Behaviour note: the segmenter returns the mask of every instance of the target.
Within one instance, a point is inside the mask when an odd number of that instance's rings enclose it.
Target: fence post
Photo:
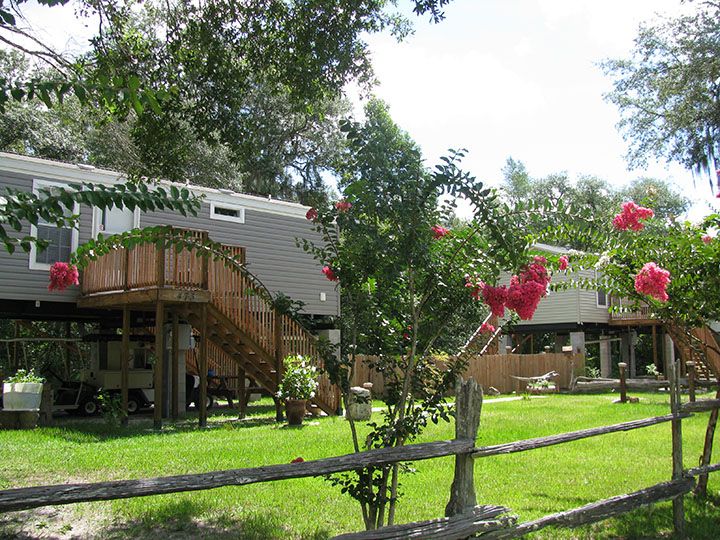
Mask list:
[[[626,371],[627,365],[625,362],[621,362],[617,365],[619,366],[620,384],[620,403],[627,403],[627,392],[626,375]]]
[[[456,439],[476,441],[479,424],[483,397],[481,388],[472,378],[466,381],[459,377],[456,386],[455,417]],[[477,505],[474,483],[474,459],[471,453],[455,455],[455,471],[451,489],[450,499],[445,509],[445,515],[448,517],[469,512]]]
[[[713,441],[719,414],[719,410],[715,408],[711,411],[706,431],[703,450],[700,460],[700,466],[706,466],[710,464],[712,453]],[[707,492],[708,474],[704,474],[699,476],[697,485],[694,492],[696,496],[704,497],[707,496]],[[715,399],[720,399],[720,389],[718,389],[716,394]]]
[[[696,400],[695,370],[695,362],[691,361],[686,362],[688,382],[689,400],[691,402],[695,402]]]
[[[670,384],[670,397],[671,413],[676,417],[671,421],[672,433],[672,479],[677,480],[683,478],[682,435],[682,431],[681,418],[677,417],[680,411],[680,385],[679,377],[680,373],[678,361],[674,360],[669,366]],[[681,495],[673,499],[673,519],[675,534],[677,538],[685,538],[685,529],[684,496]]]

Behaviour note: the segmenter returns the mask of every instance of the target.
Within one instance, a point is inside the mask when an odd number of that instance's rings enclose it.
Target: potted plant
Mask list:
[[[3,408],[6,410],[36,410],[40,408],[44,379],[34,373],[32,369],[28,371],[21,369],[14,375],[4,380],[3,389]]]
[[[285,401],[288,425],[301,425],[306,411],[306,402],[314,397],[318,387],[317,374],[317,369],[309,363],[308,359],[299,355],[292,355],[284,358],[284,373],[276,395]]]

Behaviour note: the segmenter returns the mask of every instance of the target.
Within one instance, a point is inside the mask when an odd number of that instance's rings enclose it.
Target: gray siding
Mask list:
[[[30,255],[18,248],[14,254],[10,255],[4,248],[0,248],[0,299],[60,302],[75,301],[79,292],[77,288],[71,288],[62,292],[51,292],[47,290],[49,279],[48,272],[44,270],[33,270],[29,268]],[[54,179],[7,172],[0,170],[0,193],[5,194],[7,187],[31,192],[34,179],[41,180],[58,181]],[[80,206],[80,219],[79,242],[87,241],[90,237],[91,233],[92,213],[90,207]],[[26,222],[21,233],[12,233],[14,237],[21,237],[30,234],[30,224]]]
[[[210,219],[209,203],[205,202],[198,217],[186,217],[169,212],[156,212],[141,214],[140,226],[166,224],[208,231],[211,238],[217,242],[245,247],[248,267],[271,291],[284,293],[294,299],[305,302],[305,313],[320,315],[335,315],[339,313],[339,297],[334,283],[327,280],[321,272],[321,266],[294,244],[297,236],[319,241],[319,235],[313,231],[298,205],[293,205],[295,215],[286,215],[282,208],[286,203],[276,203],[281,213],[245,208],[245,223]],[[75,301],[79,293],[78,287],[60,293],[47,291],[48,271],[29,269],[29,255],[20,251],[10,256],[3,248],[0,252],[0,299],[62,302]],[[0,190],[4,195],[6,187],[29,191],[34,179],[62,182],[56,178],[5,171],[0,158]],[[87,241],[92,235],[92,208],[80,207],[79,243]],[[78,172],[82,180],[92,180],[93,173]],[[28,222],[19,236],[30,234],[30,226]],[[320,302],[320,292],[326,293],[326,301]],[[107,183],[107,173],[97,175]],[[243,205],[243,200],[234,200],[232,204]],[[67,165],[57,164],[58,168],[68,169]],[[44,161],[44,165],[55,165]]]

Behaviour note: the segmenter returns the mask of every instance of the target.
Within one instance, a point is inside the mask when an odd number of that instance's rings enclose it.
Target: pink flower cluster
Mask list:
[[[496,330],[495,326],[486,322],[485,322],[481,325],[480,329],[480,333],[483,334],[494,334]]]
[[[431,231],[434,239],[439,239],[447,235],[450,231],[450,230],[444,227],[437,225],[431,227]]]
[[[335,203],[335,208],[340,212],[346,212],[352,207],[351,203],[345,200],[342,200]]]
[[[505,315],[505,308],[515,311],[521,319],[528,320],[532,318],[541,300],[547,293],[547,287],[550,282],[550,277],[544,265],[545,261],[544,257],[536,257],[533,262],[525,267],[519,275],[511,277],[510,286],[492,286],[480,281],[476,281],[470,276],[466,276],[466,287],[471,288],[471,296],[477,300],[481,297],[494,316],[501,317]]]
[[[318,212],[315,208],[311,208],[307,211],[306,216],[306,218],[311,221],[315,221],[318,217]]]
[[[72,285],[79,285],[79,273],[77,268],[73,265],[63,262],[56,262],[51,266],[50,270],[48,290],[51,291],[55,290],[62,291]]]
[[[339,279],[331,267],[327,266],[324,266],[321,271],[329,281],[338,281]]]
[[[669,298],[666,290],[670,281],[670,272],[658,266],[653,262],[648,262],[642,268],[635,278],[635,290],[639,293],[648,295],[662,302],[666,302]]]
[[[709,235],[705,235],[702,237],[702,241],[706,244],[710,244],[712,242],[713,238]]]
[[[559,270],[563,271],[567,269],[569,265],[569,262],[568,257],[563,255],[564,256],[559,257],[558,262],[558,266]]]
[[[622,212],[614,217],[613,222],[614,227],[619,230],[628,230],[639,231],[644,228],[644,224],[640,223],[639,219],[649,219],[654,216],[654,212],[650,209],[642,207],[633,202],[627,202],[622,204]]]

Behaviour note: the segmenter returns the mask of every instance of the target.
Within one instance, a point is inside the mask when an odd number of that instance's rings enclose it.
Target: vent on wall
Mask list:
[[[245,208],[241,206],[226,203],[210,202],[210,217],[212,219],[244,223],[245,219]]]

